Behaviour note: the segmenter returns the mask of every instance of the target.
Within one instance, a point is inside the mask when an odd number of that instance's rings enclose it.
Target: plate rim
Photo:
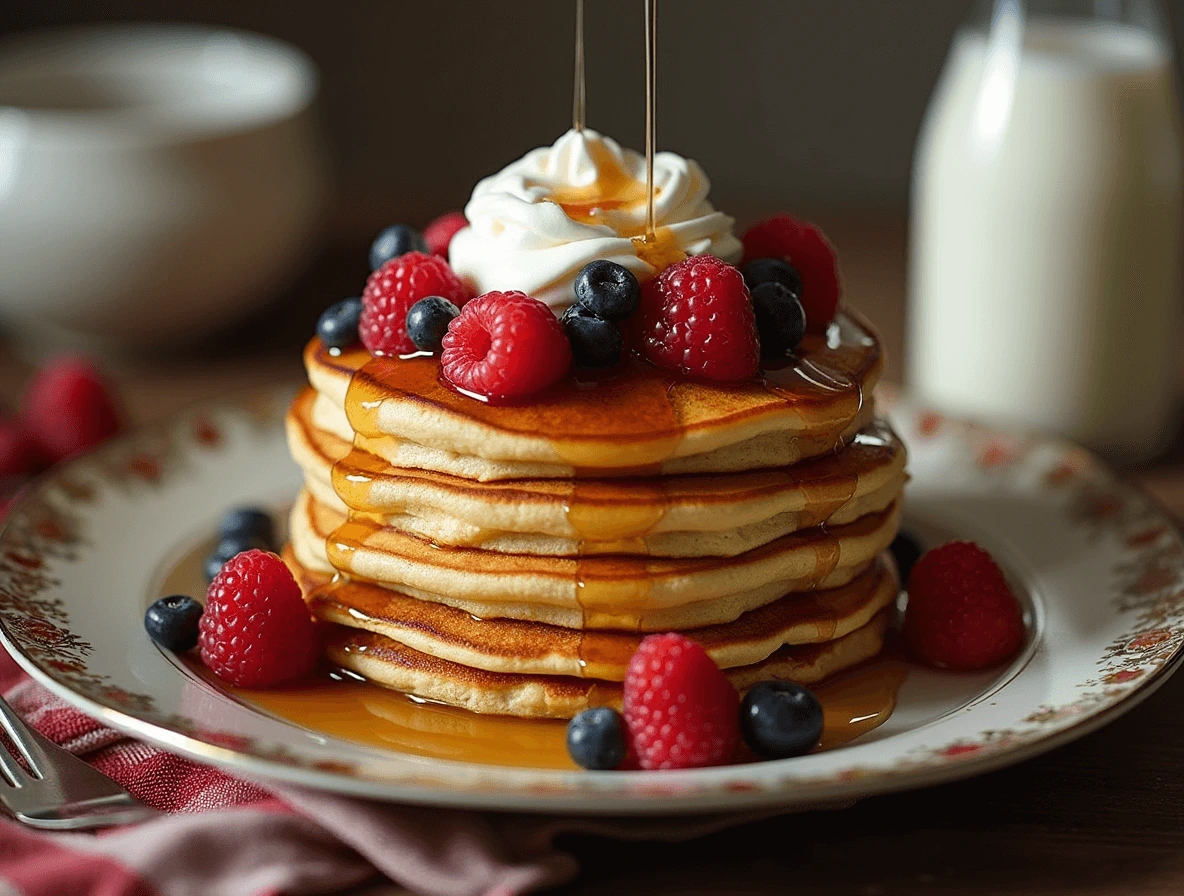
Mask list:
[[[1033,758],[1101,728],[1151,696],[1184,662],[1184,643],[1177,644],[1168,657],[1124,690],[1121,696],[1058,727],[1026,733],[1024,740],[999,749],[981,749],[906,768],[873,768],[868,776],[842,780],[832,774],[816,779],[769,775],[774,779],[751,787],[730,788],[726,780],[695,787],[696,779],[722,777],[717,769],[676,772],[589,772],[530,769],[531,775],[546,779],[591,776],[605,784],[625,778],[645,791],[647,784],[660,793],[659,798],[637,800],[635,794],[599,789],[550,791],[493,789],[486,792],[475,786],[442,789],[438,784],[364,775],[356,768],[349,774],[285,763],[250,751],[212,743],[93,699],[53,676],[19,644],[0,613],[0,642],[29,676],[60,699],[117,730],[185,756],[241,774],[387,801],[508,811],[575,812],[582,814],[680,814],[781,806],[789,810],[810,808],[963,779]],[[166,435],[199,416],[242,411],[251,400],[263,397],[284,406],[294,390],[288,386],[240,391],[222,398],[197,403],[151,425],[133,430],[87,455],[63,464],[35,482],[14,506],[0,532],[0,548],[8,545],[9,524],[81,463],[118,452],[148,437]],[[1024,438],[1084,457],[1088,468],[1101,473],[1111,489],[1145,503],[1179,545],[1182,541],[1181,527],[1161,503],[1136,484],[1118,480],[1113,471],[1095,456],[1062,440],[942,419],[943,424],[1013,440]],[[432,760],[447,765],[498,771],[495,767],[453,760]],[[932,414],[899,397],[890,397],[888,403]],[[775,770],[793,759],[759,763],[763,770]],[[665,784],[684,784],[684,793]],[[794,794],[794,789],[806,787],[809,793]]]

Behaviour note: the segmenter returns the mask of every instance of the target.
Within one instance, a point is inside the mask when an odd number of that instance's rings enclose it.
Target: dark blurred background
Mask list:
[[[8,0],[0,5],[0,34],[47,26],[119,21],[196,21],[224,24],[278,36],[304,49],[322,70],[325,123],[340,175],[339,185],[356,223],[360,218],[424,220],[444,208],[461,206],[475,181],[537,145],[548,144],[570,124],[573,12],[571,0],[291,0],[104,0]],[[744,217],[783,206],[808,212],[839,207],[904,212],[914,137],[953,32],[971,5],[961,0],[664,0],[660,6],[659,145],[698,159],[714,181],[717,204]],[[643,143],[643,22],[641,0],[587,0],[588,123],[638,149]],[[1184,0],[1172,0],[1170,6],[1178,34]]]

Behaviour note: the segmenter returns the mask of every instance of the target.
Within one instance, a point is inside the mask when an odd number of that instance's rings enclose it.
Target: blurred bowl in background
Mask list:
[[[325,192],[325,165],[312,108],[319,80],[312,62],[296,48],[255,34],[197,26],[125,26],[40,32],[0,43],[0,316],[24,335],[119,348],[150,349],[194,340],[256,310],[301,269],[318,229]]]

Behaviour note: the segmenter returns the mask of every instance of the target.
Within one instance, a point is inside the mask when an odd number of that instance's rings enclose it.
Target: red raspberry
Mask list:
[[[720,381],[735,381],[754,377],[758,371],[760,356],[758,335],[750,296],[739,270],[716,257],[704,255],[690,257],[667,268],[644,286],[638,320],[641,352],[654,364],[696,378]]]
[[[835,251],[821,230],[813,224],[796,219],[786,214],[781,214],[752,226],[743,236],[744,252],[744,264],[756,258],[773,257],[783,258],[795,267],[802,279],[802,289],[800,299],[806,312],[808,333],[823,334],[837,312],[841,291],[841,280]]]
[[[468,225],[467,219],[462,212],[454,211],[438,217],[428,224],[423,233],[424,240],[431,254],[447,258],[451,241],[456,233]]]
[[[210,584],[205,609],[200,621],[199,646],[203,663],[223,680],[240,687],[267,688],[292,680],[312,670],[317,661],[319,644],[316,627],[302,598],[301,590],[288,567],[277,555],[253,548],[230,559]]]
[[[22,419],[28,431],[51,462],[57,462],[87,451],[117,434],[122,427],[121,414],[115,401],[103,378],[93,365],[81,358],[66,358],[53,361],[39,371],[26,392],[23,404]]]
[[[43,469],[45,458],[37,442],[19,420],[0,420],[0,480],[31,475]]]
[[[985,550],[970,542],[953,542],[928,551],[914,566],[908,582],[908,600],[904,628],[905,634],[917,658],[931,665],[958,670],[977,670],[997,665],[1018,653],[1025,639],[1022,612],[999,567]]]
[[[406,333],[406,314],[413,304],[430,296],[440,296],[462,307],[470,296],[468,289],[442,258],[413,251],[389,260],[370,276],[362,296],[363,305],[359,325],[360,337],[366,348],[374,355],[400,355],[414,353],[417,349]]]
[[[739,697],[734,687],[701,646],[676,633],[644,637],[629,663],[624,684],[624,718],[642,769],[683,769],[723,764],[730,759],[739,741]]]
[[[441,366],[444,377],[456,387],[496,402],[520,398],[541,391],[559,380],[568,370],[572,361],[571,349],[562,325],[547,305],[521,292],[495,292],[487,293],[469,302],[449,326],[442,343]]]

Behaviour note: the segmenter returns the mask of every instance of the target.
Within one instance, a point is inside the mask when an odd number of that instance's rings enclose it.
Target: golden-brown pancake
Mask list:
[[[543,675],[559,675],[615,681],[623,681],[628,663],[644,635],[637,633],[577,630],[518,620],[478,619],[461,610],[416,599],[373,584],[341,580],[311,589],[305,596],[314,615],[323,621],[372,631],[431,656],[490,671]],[[891,563],[882,559],[846,586],[830,590],[787,595],[730,623],[684,631],[686,636],[702,645],[721,669],[757,664],[783,646],[825,642],[839,638],[864,625],[895,600],[899,588]]]
[[[826,337],[808,336],[787,368],[767,371],[759,382],[711,384],[680,380],[632,358],[619,370],[598,379],[566,380],[520,405],[496,407],[460,394],[441,381],[436,358],[373,358],[363,349],[329,350],[315,338],[304,353],[311,386],[333,407],[344,410],[348,430],[337,421],[332,430],[347,441],[360,434],[359,446],[398,466],[427,468],[480,480],[511,478],[665,474],[685,472],[723,472],[784,466],[835,449],[871,422],[871,391],[881,375],[883,362],[878,340],[865,320],[843,311]]]
[[[736,556],[794,531],[824,524],[843,525],[886,508],[898,498],[905,482],[903,446],[887,426],[878,422],[856,436],[842,452],[813,459],[792,467],[728,474],[599,480],[555,479],[508,480],[483,483],[426,470],[396,468],[314,426],[310,417],[314,394],[308,389],[293,405],[286,422],[292,453],[305,472],[307,488],[321,504],[344,513],[348,508],[372,514],[386,525],[438,544],[481,548],[505,553],[571,557],[598,554],[642,554],[665,557]]]
[[[730,621],[744,612],[792,592],[835,587],[849,582],[891,543],[898,525],[899,505],[848,525],[793,533],[738,557],[676,559],[612,556],[575,559],[502,554],[470,548],[440,547],[365,519],[348,520],[318,504],[306,491],[298,498],[291,519],[291,539],[299,561],[316,571],[339,571],[421,598],[471,609],[482,617],[529,619],[576,627],[636,630],[707,625]],[[327,562],[317,554],[327,551]]]
[[[621,708],[621,684],[579,678],[492,672],[429,656],[377,633],[333,625],[328,640],[327,655],[335,663],[387,688],[481,713],[537,718],[570,718],[587,708],[606,705]],[[864,626],[840,638],[820,644],[781,648],[762,662],[726,671],[733,684],[742,692],[763,679],[787,679],[807,686],[873,657],[881,651],[889,618],[884,610]]]

